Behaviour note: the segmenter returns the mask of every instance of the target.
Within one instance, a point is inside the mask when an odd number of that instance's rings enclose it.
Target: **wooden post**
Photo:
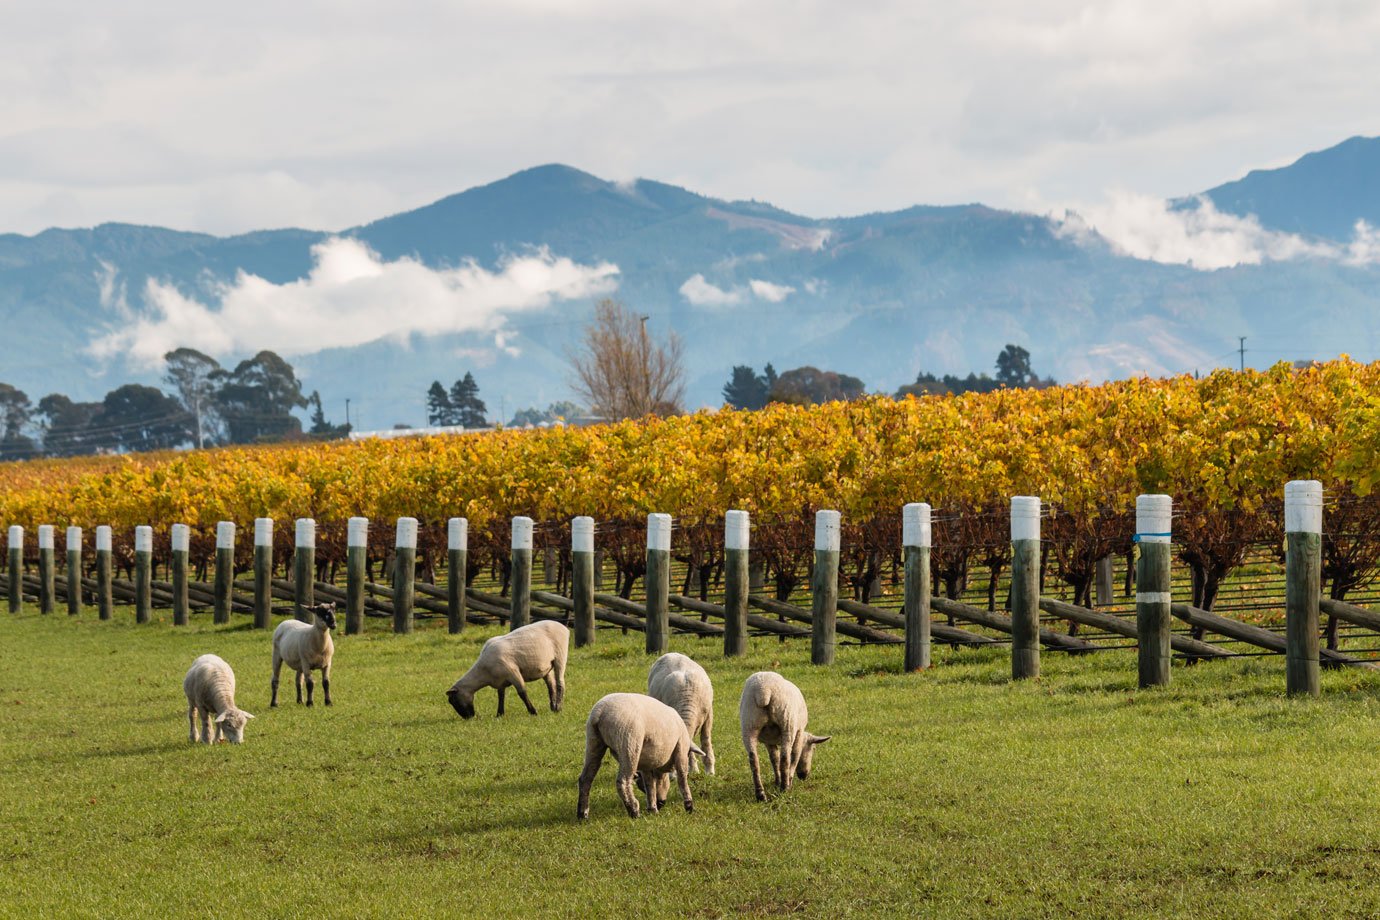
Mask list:
[[[184,524],[173,524],[171,530],[171,580],[173,591],[173,626],[187,626],[189,611],[187,584],[187,569],[189,550],[189,527]]]
[[[216,536],[216,549],[213,620],[214,624],[228,624],[231,619],[233,592],[236,529],[235,522],[223,521],[217,523]]]
[[[315,519],[303,518],[295,521],[294,563],[293,568],[295,617],[302,622],[313,623],[315,618],[310,609],[314,606],[315,546]]]
[[[82,554],[83,530],[78,526],[69,526],[66,531],[66,584],[67,606],[69,615],[81,615],[83,607],[82,571],[83,573]]]
[[[812,664],[827,665],[834,663],[836,644],[836,623],[838,588],[838,573],[841,542],[840,513],[832,510],[821,510],[816,513],[815,532],[815,561],[812,582]]]
[[[747,617],[748,608],[750,559],[750,517],[748,511],[730,510],[725,513],[725,538],[724,581],[725,585],[724,654],[727,658],[746,654],[748,647]]]
[[[604,570],[604,552],[602,548],[596,548],[594,558],[594,586],[596,591],[602,591],[604,583],[603,568]]]
[[[1319,620],[1323,491],[1321,483],[1315,480],[1287,482],[1285,489],[1286,577],[1286,688],[1290,695],[1318,696],[1320,692],[1319,651]]]
[[[151,619],[152,599],[152,564],[153,536],[152,527],[145,525],[140,525],[135,528],[135,613],[136,623],[141,624],[147,623]]]
[[[113,616],[113,534],[110,526],[101,525],[96,528],[95,538],[98,617],[102,620],[110,620]]]
[[[668,513],[650,513],[647,520],[647,539],[645,584],[646,598],[645,650],[649,654],[661,655],[669,648],[669,591],[670,555],[672,520]]]
[[[23,555],[24,527],[17,525],[11,525],[8,530],[8,583],[7,587],[9,612],[13,614],[23,613]]]
[[[255,519],[254,570],[254,627],[260,629],[267,628],[271,621],[272,610],[271,606],[272,594],[273,540],[274,523],[272,517]]]
[[[1109,555],[1097,560],[1095,586],[1095,606],[1108,606],[1114,603],[1114,573],[1113,569],[1114,557]]]
[[[1038,497],[1018,496],[1011,499],[1010,523],[1013,554],[1011,581],[1012,656],[1012,679],[1038,678],[1040,667],[1039,604],[1040,533],[1040,501]]]
[[[412,517],[399,517],[396,524],[395,550],[393,580],[394,632],[398,634],[411,633],[414,623],[415,566],[418,531],[418,520]]]
[[[1138,647],[1138,685],[1142,688],[1169,685],[1171,680],[1171,542],[1172,498],[1162,494],[1138,495],[1136,506],[1136,543],[1138,547],[1136,608]]]
[[[543,558],[543,582],[546,587],[550,587],[556,585],[557,575],[557,568],[556,551],[555,547],[547,546],[543,548],[542,560]]]
[[[904,670],[908,672],[929,668],[931,663],[931,576],[930,553],[932,537],[931,508],[928,503],[909,503],[903,507],[903,541],[905,639]]]
[[[574,610],[574,637],[576,648],[594,644],[596,636],[594,605],[595,582],[594,575],[596,553],[594,543],[594,518],[587,516],[577,516],[572,521],[571,529],[572,549],[571,591]]]
[[[533,521],[530,517],[518,516],[512,519],[511,530],[510,620],[509,625],[511,630],[527,625],[530,620],[530,592],[533,538]]]
[[[467,608],[466,600],[468,523],[465,517],[455,517],[448,520],[447,537],[448,546],[447,569],[447,596],[448,630],[450,634],[461,634],[465,628]]]
[[[39,584],[39,605],[41,614],[51,614],[54,607],[55,584],[54,543],[54,529],[52,525],[40,525],[38,529],[38,541],[39,557],[38,562]]]
[[[347,550],[346,623],[345,630],[347,635],[362,634],[364,627],[365,590],[367,562],[367,543],[369,519],[364,517],[350,517],[347,526]]]

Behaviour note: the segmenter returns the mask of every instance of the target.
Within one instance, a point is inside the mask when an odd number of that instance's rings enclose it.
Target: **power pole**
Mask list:
[[[1240,366],[1239,368],[1240,372],[1244,372],[1244,357],[1245,351],[1244,344],[1246,340],[1246,336],[1239,336],[1239,344]]]
[[[350,426],[350,399],[346,397],[345,403],[345,407],[346,427]]]

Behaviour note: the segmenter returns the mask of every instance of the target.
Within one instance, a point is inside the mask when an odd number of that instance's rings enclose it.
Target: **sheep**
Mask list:
[[[193,662],[184,679],[184,692],[188,701],[189,742],[197,743],[196,717],[199,711],[201,718],[201,742],[213,743],[210,727],[210,715],[215,712],[215,743],[223,738],[231,743],[242,743],[245,725],[254,715],[237,708],[234,697],[236,683],[233,671],[224,660],[213,654],[203,654]]]
[[[698,734],[703,751],[706,771],[709,775],[715,775],[715,756],[712,743],[713,705],[713,686],[705,669],[691,658],[680,653],[668,653],[655,660],[649,672],[647,694],[669,705],[680,714],[692,739]],[[699,760],[691,758],[691,770],[699,770]]]
[[[333,653],[333,642],[329,631],[336,626],[334,603],[317,605],[311,608],[315,620],[311,624],[295,620],[286,620],[278,625],[273,635],[272,680],[271,708],[277,706],[280,669],[284,662],[296,672],[295,682],[298,703],[302,703],[302,684],[305,679],[307,707],[313,706],[313,681],[310,673],[318,668],[321,672],[325,706],[332,705],[330,690],[330,675]]]
[[[690,754],[705,754],[693,742],[679,714],[664,703],[649,696],[632,693],[611,693],[599,700],[591,710],[586,725],[586,747],[583,768],[579,777],[577,820],[588,818],[590,790],[607,751],[612,749],[619,764],[615,786],[631,818],[639,818],[639,806],[634,793],[634,784],[640,785],[647,798],[647,809],[655,815],[664,804],[669,790],[670,772],[675,772],[686,812],[693,812],[693,801],[688,781]]]
[[[747,752],[757,801],[766,801],[766,796],[760,774],[757,745],[759,740],[767,745],[778,788],[784,791],[790,790],[793,775],[805,780],[809,776],[815,746],[830,741],[830,736],[815,736],[806,731],[808,712],[802,692],[793,684],[777,672],[756,672],[746,680],[740,700],[739,714],[743,745]]]
[[[474,694],[484,687],[496,687],[498,694],[497,716],[504,716],[506,688],[512,686],[531,715],[538,713],[528,696],[525,681],[540,678],[547,684],[551,711],[560,712],[563,703],[570,631],[561,623],[548,620],[532,623],[486,641],[475,663],[445,692],[449,703],[462,718],[469,719],[475,715]]]

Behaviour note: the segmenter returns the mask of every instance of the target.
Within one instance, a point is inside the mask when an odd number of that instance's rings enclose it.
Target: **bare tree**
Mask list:
[[[633,313],[617,300],[606,299],[597,304],[594,322],[586,328],[581,350],[569,355],[575,374],[573,385],[595,414],[610,419],[639,418],[649,415],[672,415],[683,411],[684,386],[683,343],[673,331],[663,343],[655,342],[646,331],[646,317]]]

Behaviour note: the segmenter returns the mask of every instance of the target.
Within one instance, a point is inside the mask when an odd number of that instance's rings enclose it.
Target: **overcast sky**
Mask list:
[[[290,225],[336,230],[556,160],[614,179],[657,178],[720,197],[762,199],[814,217],[967,200],[1037,211],[1098,202],[1115,190],[1165,197],[1202,190],[1258,166],[1277,166],[1355,134],[1379,133],[1380,5],[1372,2],[906,2],[649,2],[645,0],[504,0],[500,3],[298,2],[72,4],[41,0],[1,0],[0,23],[0,232],[123,221],[221,233]]]

